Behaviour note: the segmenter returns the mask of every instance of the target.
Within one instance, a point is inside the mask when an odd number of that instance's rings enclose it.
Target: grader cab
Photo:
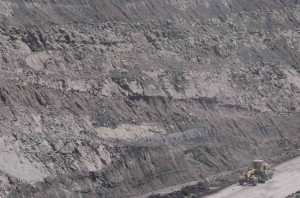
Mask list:
[[[256,186],[258,182],[263,183],[265,183],[267,180],[272,179],[273,175],[274,169],[273,170],[269,164],[268,164],[263,160],[254,160],[253,163],[253,168],[250,168],[245,174],[245,175],[240,177],[239,182],[240,185],[244,185],[245,183],[249,183],[253,185],[254,186]]]

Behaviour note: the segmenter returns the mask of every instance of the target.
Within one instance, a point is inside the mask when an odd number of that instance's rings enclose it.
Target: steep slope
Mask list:
[[[1,192],[3,196],[43,197],[128,197],[189,181],[206,178],[207,176],[245,166],[255,157],[267,159],[275,163],[299,154],[300,121],[299,112],[300,74],[299,59],[299,31],[300,9],[298,1],[211,1],[168,1],[162,0],[136,1],[81,0],[71,1],[34,1],[9,0],[0,2],[1,19],[0,100],[1,150],[0,154]]]

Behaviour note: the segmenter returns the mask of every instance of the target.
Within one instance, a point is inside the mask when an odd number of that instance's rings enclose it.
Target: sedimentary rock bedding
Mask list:
[[[282,1],[194,0],[131,0],[127,1],[107,0],[42,0],[5,0],[0,2],[0,134],[0,175],[1,197],[131,197],[179,184],[204,179],[210,176],[244,167],[254,158],[263,158],[274,163],[299,155],[300,123],[299,111],[300,79],[300,45],[299,40],[300,2],[293,0]]]

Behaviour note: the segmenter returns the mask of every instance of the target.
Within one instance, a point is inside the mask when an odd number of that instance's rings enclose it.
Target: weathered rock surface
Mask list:
[[[5,0],[0,3],[0,148],[0,175],[1,197],[130,197],[185,182],[205,178],[210,175],[242,167],[254,158],[265,158],[274,163],[299,155],[300,141],[299,97],[300,93],[300,47],[299,38],[300,6],[298,1],[291,0],[283,1],[216,0],[196,1],[135,0],[129,1],[106,0],[42,1]]]
[[[300,196],[300,191],[296,191],[298,192],[291,194],[293,195],[291,195],[286,198],[299,198]]]

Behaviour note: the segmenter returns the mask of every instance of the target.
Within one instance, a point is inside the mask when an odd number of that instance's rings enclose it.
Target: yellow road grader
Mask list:
[[[254,160],[253,163],[253,168],[248,169],[248,170],[245,174],[245,175],[240,177],[239,182],[240,185],[244,185],[245,183],[250,184],[251,184],[254,186],[255,186],[259,183],[257,182],[264,183],[268,180],[273,178],[273,176],[274,168],[273,170],[269,164],[268,164],[263,160]]]

